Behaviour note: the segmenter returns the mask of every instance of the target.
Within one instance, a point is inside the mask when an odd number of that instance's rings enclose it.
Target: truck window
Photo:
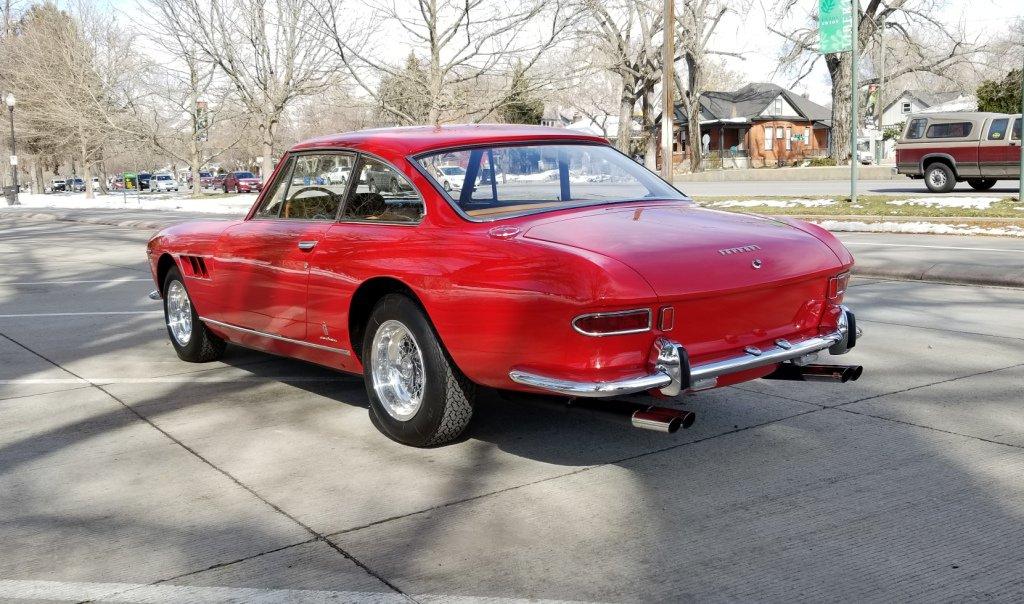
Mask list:
[[[1012,140],[1021,140],[1021,131],[1022,119],[1020,118],[1016,118],[1014,124],[1012,134]]]
[[[994,119],[989,127],[988,140],[1004,140],[1009,121],[1008,118]]]
[[[970,122],[953,122],[955,123],[933,124],[927,128],[926,138],[961,138],[970,135],[973,124]]]
[[[908,127],[906,137],[908,139],[919,139],[923,137],[927,119],[923,118],[916,118],[911,121]]]

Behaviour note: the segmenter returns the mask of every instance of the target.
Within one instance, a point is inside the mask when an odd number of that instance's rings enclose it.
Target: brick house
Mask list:
[[[733,92],[708,92],[701,96],[701,134],[708,154],[725,159],[727,165],[758,167],[784,164],[807,158],[827,155],[830,142],[831,110],[815,103],[803,96],[771,83],[751,83]],[[673,158],[674,163],[688,162],[689,152],[687,139],[688,119],[680,105],[675,108],[676,130]]]

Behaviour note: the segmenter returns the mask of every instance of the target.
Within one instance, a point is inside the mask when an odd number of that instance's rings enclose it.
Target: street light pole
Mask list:
[[[858,0],[851,0],[852,6],[851,74],[851,204],[857,204],[857,176],[859,164],[858,151],[858,116],[859,112],[858,103],[859,98],[858,77],[858,48],[859,4]]]
[[[1022,68],[1021,91],[1021,108],[1022,114],[1021,118],[1022,129],[1021,127],[1020,162],[1018,180],[1019,185],[1018,196],[1018,202],[1024,201],[1024,68]],[[1011,127],[1011,139],[1012,137],[1012,125]]]
[[[662,178],[671,184],[673,177],[672,153],[673,147],[673,136],[674,100],[673,96],[674,78],[673,72],[674,66],[674,0],[664,0],[663,49],[663,66],[662,77],[663,99],[662,132],[662,163],[661,172]],[[688,128],[697,127],[700,125],[688,124]]]
[[[12,93],[7,93],[5,100],[6,104],[9,110],[11,143],[11,154],[10,158],[12,177],[12,181],[14,189],[13,200],[10,205],[20,205],[18,198],[19,189],[17,167],[17,160],[14,121],[14,111],[16,100]]]

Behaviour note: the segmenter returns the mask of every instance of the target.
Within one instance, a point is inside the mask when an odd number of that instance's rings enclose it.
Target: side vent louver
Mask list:
[[[180,256],[182,267],[187,276],[197,278],[208,279],[210,277],[204,257],[196,256],[183,255]]]

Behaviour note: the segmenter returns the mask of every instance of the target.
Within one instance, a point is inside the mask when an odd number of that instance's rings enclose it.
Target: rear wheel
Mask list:
[[[163,291],[165,319],[170,340],[179,358],[189,362],[208,362],[222,357],[227,344],[223,340],[208,330],[195,311],[179,270],[175,267],[170,270],[165,278]]]
[[[986,191],[990,189],[998,182],[994,179],[968,179],[968,183],[974,190],[981,191]]]
[[[927,187],[931,192],[940,193],[945,193],[951,191],[955,187],[956,183],[955,175],[950,167],[943,163],[937,162],[929,165],[926,169],[924,178]]]
[[[400,294],[389,294],[380,300],[372,312],[364,335],[362,357],[371,418],[375,426],[391,439],[411,446],[426,447],[447,443],[457,438],[467,427],[472,415],[475,386],[458,369],[447,355],[421,309],[409,298]]]

